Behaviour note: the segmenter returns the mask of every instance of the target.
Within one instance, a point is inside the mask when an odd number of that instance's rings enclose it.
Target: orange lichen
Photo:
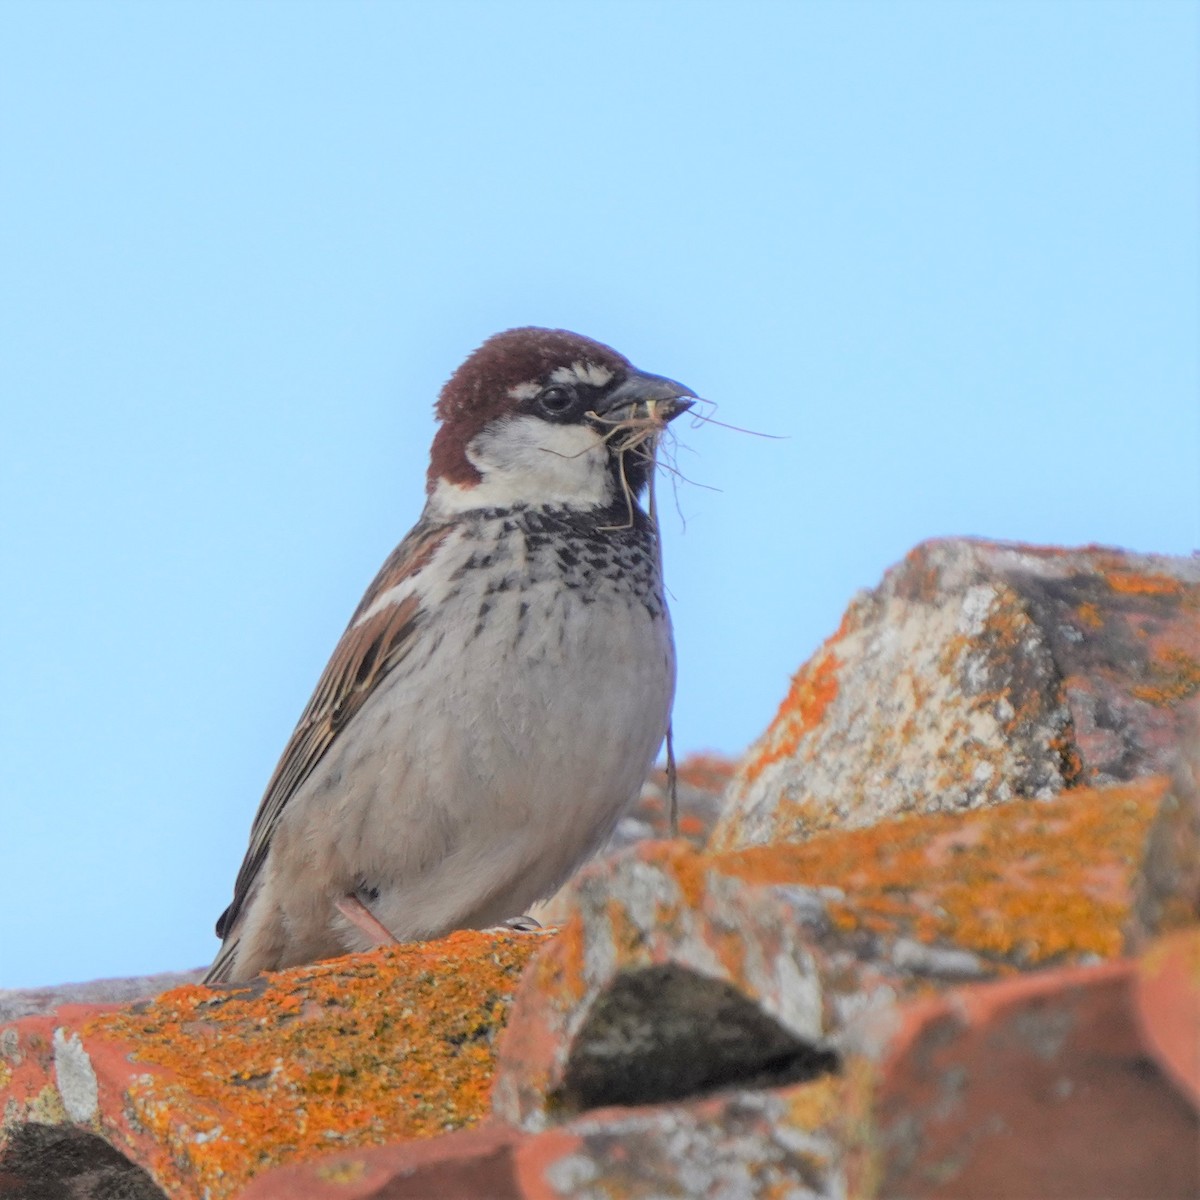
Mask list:
[[[842,1078],[837,1074],[831,1073],[822,1076],[811,1082],[789,1088],[785,1093],[787,1107],[788,1123],[793,1127],[812,1132],[829,1126],[842,1110],[844,1102]]]
[[[701,790],[715,793],[723,791],[732,777],[736,764],[733,760],[715,753],[707,752],[691,754],[678,765],[677,774],[680,782]]]
[[[554,952],[540,956],[530,968],[531,980],[540,992],[549,995],[564,994],[564,985],[570,985],[566,990],[567,998],[575,1002],[581,1000],[586,992],[586,985],[584,981],[585,953],[582,919],[576,915],[568,919],[560,925],[556,936]]]
[[[1150,663],[1148,668],[1154,682],[1135,686],[1131,689],[1133,696],[1160,707],[1170,707],[1200,691],[1200,662],[1179,648],[1168,648],[1158,657]]]
[[[858,602],[852,602],[844,612],[838,627],[833,636],[827,641],[827,645],[841,641],[851,634],[862,628],[863,623],[862,610],[862,604]]]
[[[794,754],[803,735],[819,724],[827,708],[838,693],[838,673],[841,663],[828,644],[793,677],[791,687],[764,739],[765,745],[745,767],[745,781],[752,782],[770,765]]]
[[[1096,630],[1103,626],[1103,618],[1097,605],[1089,600],[1078,605],[1076,613],[1081,623],[1091,629]]]
[[[151,1133],[165,1173],[173,1167],[214,1199],[233,1195],[258,1171],[282,1162],[302,1160],[336,1148],[434,1135],[477,1123],[487,1112],[495,1035],[504,1023],[521,970],[546,936],[465,932],[434,943],[404,945],[266,978],[248,988],[218,991],[199,986],[180,987],[150,1003],[96,1016],[84,1028],[85,1035],[127,1042],[146,1073],[131,1084],[125,1100],[136,1123]]]
[[[673,845],[669,847],[655,848],[651,852],[658,861],[665,859],[670,862],[673,875],[680,889],[684,905],[691,909],[697,908],[708,886],[707,876],[708,864],[707,859],[687,846]]]
[[[644,950],[646,943],[645,932],[639,923],[632,918],[627,908],[616,897],[609,897],[605,903],[605,910],[608,917],[609,931],[608,941],[618,958],[624,961],[635,961]]]
[[[808,798],[794,799],[784,794],[777,803],[773,826],[778,836],[792,838],[805,837],[838,822],[838,817],[828,806]]]
[[[1115,569],[1103,572],[1103,577],[1113,591],[1123,594],[1150,595],[1179,595],[1185,588],[1180,580],[1166,575],[1120,571]]]
[[[1139,972],[1143,978],[1155,981],[1167,971],[1181,968],[1185,978],[1189,980],[1196,994],[1200,996],[1200,929],[1192,925],[1186,932],[1176,931],[1170,936],[1160,938],[1153,942],[1140,959]]]
[[[715,856],[712,868],[762,883],[798,882],[842,888],[846,900],[831,904],[830,913],[836,927],[964,947],[1007,966],[1040,964],[1092,954],[1108,957],[1120,952],[1132,878],[1149,826],[1164,791],[1164,780],[1154,779],[1097,790],[1075,790],[1052,801],[1023,801],[962,814],[938,814],[904,818],[861,830],[821,833],[802,843],[756,847]]]
[[[1061,776],[1066,787],[1072,787],[1079,781],[1083,773],[1083,760],[1076,745],[1073,727],[1069,728],[1057,734],[1049,740],[1049,748],[1057,755]]]

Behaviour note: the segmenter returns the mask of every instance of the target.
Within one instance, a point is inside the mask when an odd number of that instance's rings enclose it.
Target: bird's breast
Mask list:
[[[510,881],[513,905],[527,904],[551,890],[603,840],[644,781],[665,734],[674,686],[674,654],[651,533],[564,530],[553,522],[497,516],[486,529],[446,539],[446,553],[422,571],[421,613],[413,647],[336,740],[313,787],[314,803],[339,805],[346,815],[338,824],[347,861],[385,888],[454,860],[463,871]]]

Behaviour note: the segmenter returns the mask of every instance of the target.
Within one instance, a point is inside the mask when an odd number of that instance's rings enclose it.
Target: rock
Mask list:
[[[573,915],[536,959],[522,982],[500,1048],[493,1106],[499,1118],[535,1131],[585,1109],[614,1103],[649,1104],[715,1090],[805,1079],[832,1069],[860,1017],[927,989],[1038,965],[1094,962],[1120,954],[1132,897],[1131,880],[1167,782],[1160,778],[1095,790],[1083,788],[1039,804],[889,821],[873,828],[821,833],[808,841],[704,856],[676,843],[648,843],[584,870],[572,890]]]
[[[1148,838],[1135,884],[1135,899],[1127,931],[1127,946],[1136,953],[1158,934],[1200,921],[1200,710],[1191,715],[1192,724],[1181,747],[1180,757],[1172,774],[1172,785],[1163,798]]]
[[[515,1012],[521,1014],[503,1041],[493,1103],[499,1118],[533,1129],[589,1108],[667,1100],[759,1080],[804,1078],[828,1069],[833,1058],[822,1046],[824,1024],[822,991],[812,951],[786,895],[721,878],[693,851],[677,843],[648,843],[584,872],[574,893],[576,913],[526,976]]]
[[[1127,781],[1170,769],[1185,701],[1200,689],[1200,560],[1143,556],[1096,548],[1061,550],[956,539],[924,543],[888,573],[879,587],[853,601],[838,631],[797,674],[778,715],[741,764],[712,840],[717,851],[806,836],[825,828],[866,826],[899,813],[973,809],[1017,798],[1049,798],[1067,787]]]
[[[536,1136],[502,1126],[490,1126],[420,1144],[391,1146],[338,1155],[265,1174],[243,1193],[242,1200],[427,1200],[609,1200],[616,1196],[719,1200],[834,1200],[844,1195],[836,1148],[828,1135],[810,1132],[807,1125],[831,1117],[831,1091],[812,1097],[811,1088],[797,1087],[769,1091],[729,1093],[713,1100],[678,1105],[598,1110]]]
[[[156,1185],[147,1173],[95,1134],[70,1126],[31,1123],[19,1127],[8,1141],[0,1171],[0,1196],[18,1200],[166,1200],[166,1193]]]
[[[206,968],[199,968],[189,971],[164,973],[135,977],[113,978],[30,989],[0,989],[0,1025],[23,1017],[45,1013],[67,1004],[123,1004],[151,998],[173,988],[200,982],[206,972]]]
[[[523,1196],[514,1161],[522,1136],[507,1127],[489,1124],[467,1132],[452,1133],[434,1140],[358,1149],[265,1171],[238,1196],[240,1200],[404,1200],[514,1200]]]
[[[1200,1106],[1173,1082],[1169,1059],[1146,1033],[1139,1009],[1139,966],[1126,960],[1087,968],[1072,968],[959,989],[901,1008],[890,1017],[873,1052],[849,1060],[845,1124],[850,1195],[906,1198],[910,1200],[1072,1200],[1101,1196],[1109,1200],[1194,1200],[1200,1193]],[[1192,1048],[1200,999],[1200,932],[1192,931],[1187,946],[1170,951],[1189,965],[1174,975],[1178,995],[1157,997],[1157,1019],[1176,1020],[1179,1001],[1191,1015]]]
[[[99,1169],[109,1147],[141,1167],[166,1193],[219,1199],[234,1195],[251,1176],[266,1167],[357,1144],[439,1134],[478,1122],[486,1113],[496,1030],[504,1022],[521,968],[548,935],[465,932],[435,943],[398,946],[260,978],[249,985],[218,989],[190,985],[133,1006],[68,1006],[0,1028],[0,1179],[27,1169],[31,1126],[58,1126],[87,1169]]]
[[[845,1195],[838,1149],[830,1136],[806,1128],[813,1116],[809,1086],[750,1092],[735,1091],[699,1104],[598,1111],[531,1140],[518,1160],[531,1184],[524,1195],[552,1200],[605,1200],[619,1196],[676,1197],[682,1200],[698,1197],[715,1200],[838,1200]],[[831,1091],[825,1088],[816,1107],[826,1107]]]
[[[690,754],[677,765],[677,787],[679,836],[697,848],[704,847],[722,811],[724,794],[735,772],[736,764],[733,760],[713,753]],[[620,822],[604,853],[611,854],[648,838],[671,838],[669,793],[665,769],[657,768],[644,786],[638,804]]]
[[[868,828],[821,832],[804,842],[757,847],[710,856],[719,869],[759,883],[799,882],[842,891],[843,897],[828,904],[834,927],[852,939],[864,958],[877,958],[895,939],[911,939],[926,955],[934,949],[964,951],[977,957],[989,972],[1111,959],[1123,950],[1123,927],[1130,919],[1133,883],[1147,837],[1169,783],[1161,777],[1095,789],[1074,789],[1046,802],[890,820]]]
[[[1124,1200],[1195,1198],[1200,1177],[1193,1169],[1200,1124],[1200,1083],[1195,1054],[1194,1027],[1179,1019],[1200,1005],[1200,930],[1158,942],[1143,960],[1076,967],[956,989],[877,1012],[863,1023],[859,1049],[845,1059],[842,1072],[802,1084],[726,1091],[707,1099],[646,1106],[593,1109],[535,1133],[495,1123],[428,1141],[344,1152],[262,1174],[240,1200],[404,1200],[435,1196],[451,1200],[604,1200],[613,1196],[712,1197],[721,1200],[820,1200],[906,1198],[913,1200],[1072,1200],[1092,1196]]]
[[[1164,1071],[1200,1113],[1200,929],[1194,926],[1165,937],[1152,945],[1139,961],[1135,981],[1135,1007],[1145,1042]],[[1197,1153],[1197,1190],[1200,1191],[1200,1157]]]

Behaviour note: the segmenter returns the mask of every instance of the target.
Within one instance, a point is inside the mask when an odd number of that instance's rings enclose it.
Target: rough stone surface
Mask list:
[[[798,673],[774,721],[743,761],[712,839],[715,850],[805,837],[822,828],[865,826],[895,814],[973,808],[1019,798],[1047,798],[1070,786],[1125,781],[1171,768],[1184,703],[1200,689],[1200,560],[1143,556],[1098,548],[1059,550],[963,540],[925,542],[850,606],[839,630]]]
[[[1145,1042],[1166,1074],[1170,1077],[1196,1110],[1200,1113],[1200,928],[1194,927],[1169,935],[1153,944],[1139,962],[1134,983],[1136,1012]],[[1200,1149],[1197,1145],[1197,1186],[1200,1191]]]
[[[856,1056],[848,1066],[846,1118],[850,1194],[928,1200],[1078,1200],[1090,1196],[1115,1200],[1194,1200],[1200,1193],[1200,1109],[1173,1081],[1162,1053],[1146,1035],[1138,1009],[1136,964],[1123,961],[964,988],[899,1009],[872,1054]],[[1151,998],[1150,1006],[1186,999],[1193,1014],[1200,999],[1200,978],[1192,971],[1185,996]],[[1173,1022],[1177,1015],[1170,1009],[1156,1015]]]
[[[828,832],[804,842],[704,856],[678,844],[649,843],[586,870],[574,886],[574,915],[534,961],[519,991],[500,1049],[493,1105],[500,1118],[535,1130],[596,1104],[649,1103],[729,1086],[804,1078],[832,1068],[863,1015],[936,987],[1047,964],[1093,962],[1120,954],[1131,902],[1133,873],[1168,781],[1160,778],[1096,790],[1080,789],[1041,804],[894,821],[868,829]]]
[[[28,989],[0,989],[0,1025],[23,1017],[45,1013],[67,1004],[125,1004],[152,998],[169,989],[200,981],[205,973],[204,967],[188,971],[162,973],[136,977],[114,978]]]
[[[711,856],[714,868],[760,884],[799,882],[823,889],[834,931],[850,939],[862,958],[873,961],[885,956],[919,974],[922,960],[941,965],[933,974],[948,982],[957,959],[947,960],[946,951],[965,952],[977,959],[979,975],[1111,958],[1122,951],[1124,925],[1130,918],[1133,882],[1149,831],[1169,783],[1160,777],[1096,789],[1074,789],[1049,801],[893,820],[867,828],[825,832],[802,842],[750,848]]]
[[[231,1197],[257,1171],[338,1148],[408,1137],[428,1137],[476,1123],[486,1114],[496,1032],[504,1022],[520,971],[546,934],[460,933],[436,943],[400,946],[261,978],[250,985],[220,989],[190,985],[130,1007],[68,1006],[0,1028],[0,1176],[16,1173],[31,1126],[56,1125],[107,1142],[173,1196]]]
[[[68,1126],[28,1124],[21,1127],[8,1142],[0,1166],[0,1196],[17,1200],[166,1200],[166,1193],[155,1184],[147,1172],[134,1164],[97,1135]]]
[[[1181,748],[1180,757],[1172,773],[1172,786],[1164,797],[1148,838],[1135,886],[1135,899],[1127,934],[1128,947],[1135,952],[1160,933],[1200,922],[1200,709],[1191,714],[1191,726]]]
[[[528,1143],[519,1161],[527,1184],[525,1195],[550,1200],[609,1200],[613,1197],[705,1197],[714,1200],[831,1200],[845,1196],[835,1142],[826,1134],[806,1127],[814,1116],[807,1087],[754,1092],[735,1092],[701,1105],[598,1111]],[[824,1094],[816,1106],[824,1107]]]
[[[726,1092],[708,1099],[660,1105],[591,1110],[537,1134],[495,1124],[428,1142],[345,1153],[263,1175],[246,1192],[242,1200],[277,1200],[302,1195],[317,1200],[406,1200],[429,1196],[504,1200],[610,1200],[614,1197],[831,1200],[1079,1200],[1181,1200],[1200,1191],[1200,1080],[1194,1059],[1196,1022],[1183,1019],[1200,1001],[1200,929],[1157,942],[1143,959],[1051,971],[953,990],[877,1012],[864,1026],[861,1050],[846,1059],[842,1072],[805,1084]]]
[[[828,1134],[811,1129],[832,1118],[832,1090],[822,1084],[754,1092],[733,1092],[709,1101],[651,1107],[597,1110],[537,1136],[494,1125],[423,1144],[360,1151],[269,1173],[250,1186],[240,1200],[286,1200],[299,1195],[314,1200],[422,1200],[608,1200],[629,1197],[729,1200],[830,1200],[845,1196],[836,1147]]]
[[[829,1067],[823,1048],[824,1021],[822,992],[814,956],[788,896],[708,873],[697,853],[679,844],[649,843],[583,872],[575,892],[576,914],[525,977],[519,1019],[504,1040],[493,1105],[501,1118],[537,1129],[557,1117],[608,1104],[646,1103],[691,1095],[760,1078],[801,1078]]]
[[[736,769],[734,761],[718,754],[691,754],[677,765],[677,788],[679,836],[697,848],[705,846],[722,810],[724,794]],[[618,852],[644,840],[671,838],[669,795],[666,772],[660,768],[655,770],[643,788],[638,803],[622,818],[604,851],[603,856]]]
[[[452,1133],[435,1140],[366,1148],[329,1155],[310,1162],[288,1165],[261,1174],[240,1195],[237,1200],[388,1200],[518,1200],[522,1194],[515,1167],[516,1151],[522,1136],[506,1126],[488,1125],[465,1132]]]

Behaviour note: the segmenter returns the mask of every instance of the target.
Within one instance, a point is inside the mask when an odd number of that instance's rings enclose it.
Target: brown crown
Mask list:
[[[618,374],[631,369],[628,360],[609,347],[573,332],[524,326],[499,333],[488,339],[465,360],[442,388],[434,411],[441,424],[433,442],[427,487],[430,492],[439,478],[467,486],[480,482],[480,474],[465,456],[465,448],[472,438],[491,421],[513,410],[517,403],[508,393],[518,384],[542,382],[554,369],[582,361],[608,367]]]

